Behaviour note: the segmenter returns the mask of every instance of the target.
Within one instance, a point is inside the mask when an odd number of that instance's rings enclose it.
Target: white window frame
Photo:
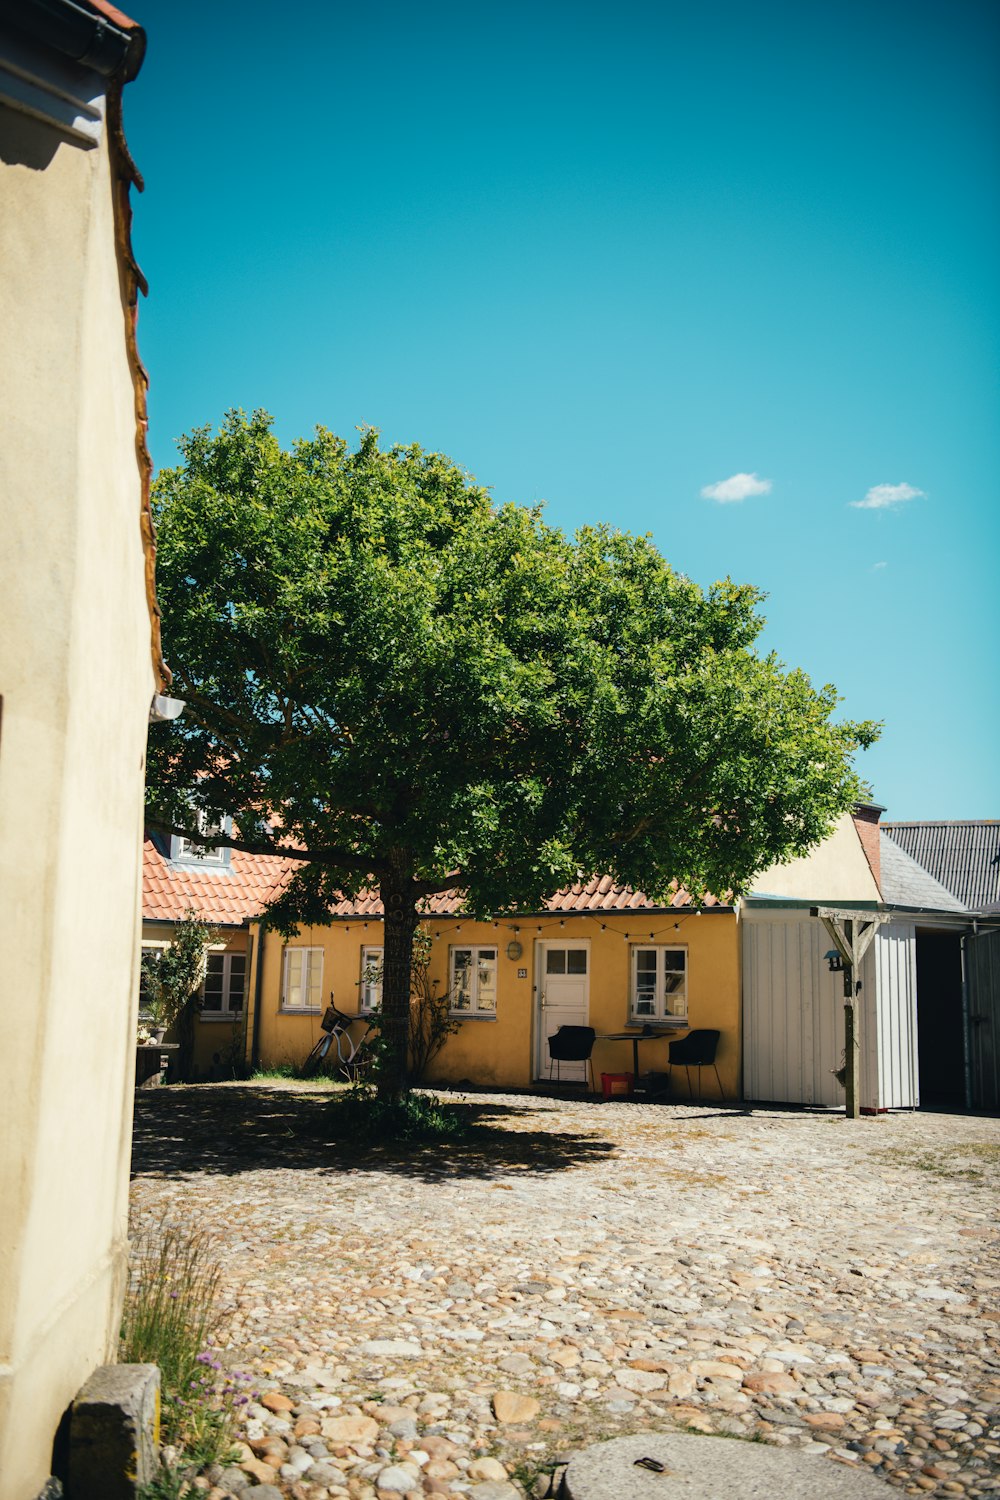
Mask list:
[[[373,945],[364,945],[361,949],[361,971],[359,983],[359,1013],[367,1015],[374,1013],[381,1009],[383,977],[384,950],[383,946]],[[377,979],[369,977],[376,968],[378,972]]]
[[[498,1012],[499,948],[496,944],[456,944],[449,948],[449,1009],[452,1016],[466,1019],[472,1017],[495,1020]],[[456,958],[459,953],[472,954],[471,963],[470,1006],[460,1008],[456,1003],[458,992],[456,977]],[[494,974],[494,1002],[492,1007],[481,1005],[479,989],[479,966],[481,954],[492,954]]]
[[[248,955],[246,951],[236,950],[219,951],[214,949],[205,954],[205,976],[201,988],[201,1016],[205,1019],[221,1019],[228,1020],[241,1019],[245,1012],[248,974]],[[207,1003],[205,994],[209,964],[214,960],[222,959],[222,1008],[211,1008]],[[233,960],[241,960],[244,966],[242,994],[240,1007],[232,1007],[232,968]]]
[[[630,947],[629,1016],[631,1022],[686,1025],[688,1016],[689,957],[687,946],[678,944],[636,943]],[[638,1011],[638,954],[651,952],[657,954],[652,1013]],[[674,967],[667,969],[664,959],[666,953],[681,954],[683,958],[683,978],[680,986],[672,991],[668,991],[667,974],[675,974],[679,971]]]
[[[229,865],[231,850],[226,846],[202,845],[180,835],[171,835],[171,861],[200,866],[224,867]],[[219,825],[210,825],[205,809],[198,809],[195,814],[196,824],[199,831],[209,837],[214,833],[229,835],[231,831],[231,819],[225,816]]]
[[[284,948],[282,959],[281,1012],[317,1014],[322,1010],[322,993],[324,950],[322,947],[289,945]],[[289,983],[289,963],[292,954],[303,954],[303,977],[302,990],[305,995],[313,988],[313,969],[318,970],[318,976],[315,986],[319,996],[316,1005],[302,1004],[293,1005],[288,1003]]]

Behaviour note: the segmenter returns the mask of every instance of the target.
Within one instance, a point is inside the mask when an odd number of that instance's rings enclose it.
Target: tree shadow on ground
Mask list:
[[[433,1182],[467,1177],[488,1180],[516,1173],[545,1174],[612,1159],[618,1153],[613,1143],[596,1136],[517,1127],[525,1112],[516,1107],[481,1101],[448,1104],[467,1126],[460,1139],[370,1145],[331,1135],[331,1113],[336,1107],[337,1094],[256,1086],[204,1084],[185,1088],[162,1088],[136,1092],[132,1164],[132,1178],[209,1174],[235,1175],[269,1168],[339,1174],[364,1171],[397,1173]]]

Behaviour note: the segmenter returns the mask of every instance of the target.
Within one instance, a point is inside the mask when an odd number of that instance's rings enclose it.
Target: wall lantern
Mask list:
[[[518,940],[511,940],[506,947],[506,954],[508,959],[513,961],[518,959],[522,956],[523,950],[522,946]]]
[[[186,705],[186,701],[160,694],[154,694],[151,701],[148,717],[149,723],[160,722],[169,722],[180,716]]]
[[[829,972],[834,973],[842,972],[844,968],[843,958],[839,951],[835,949],[831,949],[823,955],[828,965]]]

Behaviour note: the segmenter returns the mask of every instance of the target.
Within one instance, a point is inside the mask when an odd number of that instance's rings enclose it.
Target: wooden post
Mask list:
[[[844,973],[845,1026],[844,1030],[845,1064],[845,1112],[848,1119],[857,1119],[860,1115],[860,1050],[857,1023],[857,996],[854,978],[858,956],[854,921],[848,918],[844,922],[844,937],[846,946],[851,956],[851,961],[844,964]]]
[[[845,1105],[847,1118],[856,1119],[860,1117],[860,1042],[857,1025],[857,1000],[854,992],[853,967],[847,966],[844,971],[845,1002],[844,1007],[845,1069]]]
[[[860,1077],[860,1036],[858,1024],[858,993],[861,986],[855,977],[860,970],[862,960],[884,917],[881,912],[848,914],[841,909],[811,908],[811,914],[820,917],[841,958],[844,983],[844,1082],[847,1118],[860,1117],[861,1082]]]

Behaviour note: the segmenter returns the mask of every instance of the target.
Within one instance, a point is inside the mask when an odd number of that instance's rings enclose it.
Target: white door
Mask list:
[[[536,1000],[536,1078],[547,1079],[549,1075],[549,1053],[547,1041],[562,1025],[589,1025],[589,940],[571,941],[537,941],[536,946],[535,996]],[[560,1062],[558,1069],[560,1079],[586,1081],[588,1076],[586,1062]]]

